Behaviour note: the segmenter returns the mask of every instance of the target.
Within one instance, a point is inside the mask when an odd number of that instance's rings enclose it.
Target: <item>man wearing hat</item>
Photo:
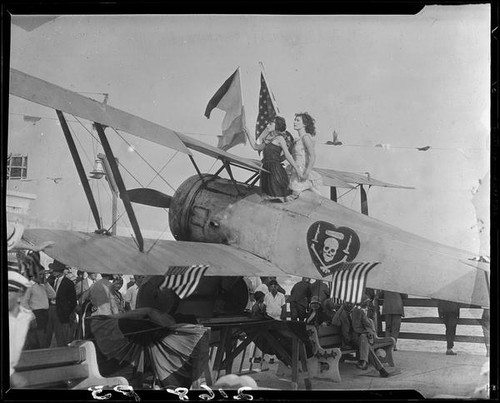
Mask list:
[[[14,368],[17,364],[22,351],[30,324],[34,317],[33,313],[29,310],[21,306],[22,299],[27,289],[30,285],[29,280],[17,271],[13,270],[8,270],[8,297],[9,319],[9,331],[10,365],[10,377],[15,372]]]
[[[51,285],[54,289],[56,293],[56,297],[50,301],[49,310],[49,320],[47,332],[50,341],[54,333],[55,335],[57,347],[63,347],[70,343],[73,339],[71,318],[77,304],[76,293],[74,283],[64,275],[70,268],[56,260],[48,266],[52,271],[53,276]]]
[[[318,296],[312,296],[306,321],[307,325],[312,325],[317,327],[323,325],[327,325],[329,320],[328,316],[325,313],[323,309]]]

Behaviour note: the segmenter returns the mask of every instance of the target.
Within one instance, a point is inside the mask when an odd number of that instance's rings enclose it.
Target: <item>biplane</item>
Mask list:
[[[376,186],[402,188],[364,175],[328,169],[315,168],[323,176],[323,183],[331,188],[331,199],[306,191],[296,199],[282,203],[272,202],[263,196],[257,183],[262,169],[260,161],[244,158],[222,150],[177,132],[11,68],[9,92],[13,95],[45,106],[55,110],[74,161],[95,221],[96,232],[88,233],[62,230],[31,228],[25,230],[24,240],[35,244],[50,241],[55,243],[44,251],[50,256],[70,266],[90,272],[148,275],[165,275],[168,268],[204,266],[203,278],[194,293],[183,301],[179,309],[185,313],[194,312],[210,315],[215,306],[199,303],[217,287],[222,287],[232,302],[230,310],[243,309],[248,299],[247,288],[236,281],[243,276],[298,276],[332,282],[343,267],[366,270],[366,287],[452,301],[474,306],[489,307],[489,265],[474,259],[473,253],[442,245],[402,230],[367,215],[367,199],[364,187]],[[197,174],[186,179],[171,196],[150,188],[128,189],[125,185],[106,134],[108,126],[186,154],[196,168]],[[77,116],[94,124],[111,169],[118,191],[134,232],[134,238],[111,235],[104,228],[75,144],[65,119],[65,114]],[[135,202],[169,210],[169,225],[175,240],[144,240],[133,206]],[[336,188],[361,188],[361,213],[336,203]],[[201,173],[193,156],[193,151],[207,155],[221,162],[220,169],[214,174]],[[232,170],[235,166],[249,173],[246,181],[236,181]],[[229,178],[219,176],[225,170]]]

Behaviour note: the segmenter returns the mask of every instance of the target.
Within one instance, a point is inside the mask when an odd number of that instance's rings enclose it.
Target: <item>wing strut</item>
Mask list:
[[[250,185],[248,186],[254,186],[257,181],[260,177],[260,173],[258,172],[257,172],[248,179],[245,183]]]
[[[337,202],[337,188],[333,186],[330,186],[330,199],[335,202]]]
[[[103,126],[95,121],[95,126],[112,172],[126,211],[135,234],[139,250],[143,253],[144,247],[144,241],[128,194],[111,148],[105,134]]]
[[[88,201],[93,215],[98,229],[100,230],[102,229],[102,225],[97,206],[88,180],[80,158],[74,141],[64,116],[60,110],[56,110],[56,112],[69,148],[76,167]]]
[[[363,185],[360,184],[361,196],[361,213],[367,215],[368,215],[368,207],[367,194],[364,188],[363,189]]]
[[[205,181],[203,176],[192,155],[189,155],[189,157],[194,166],[196,171],[197,171],[198,175],[200,178],[203,184],[205,184]]]
[[[223,164],[227,171],[232,182],[235,186],[238,195],[241,195],[241,193],[238,188],[236,182],[232,173],[231,167],[228,161],[223,161]]]

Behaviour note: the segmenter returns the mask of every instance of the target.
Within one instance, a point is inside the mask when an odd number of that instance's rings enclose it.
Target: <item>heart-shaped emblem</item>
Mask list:
[[[330,223],[322,221],[317,221],[308,228],[306,243],[311,257],[319,273],[324,277],[333,274],[338,266],[342,263],[352,261],[358,254],[360,247],[360,241],[358,235],[351,229],[347,227],[337,227]]]

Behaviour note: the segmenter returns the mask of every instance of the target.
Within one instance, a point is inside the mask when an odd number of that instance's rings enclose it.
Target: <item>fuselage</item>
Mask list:
[[[488,307],[490,301],[479,297],[485,291],[464,262],[471,258],[471,253],[436,243],[345,207],[333,201],[309,191],[303,192],[299,198],[285,203],[267,200],[261,196],[259,188],[206,174],[201,177],[197,175],[189,178],[177,189],[170,207],[169,220],[172,233],[177,240],[228,244],[267,260],[287,274],[299,277],[308,277],[330,281],[332,273],[341,262],[380,262],[379,266],[372,270],[367,280],[368,287],[417,295],[456,300],[456,287],[462,290],[463,299],[457,302],[471,303],[470,295],[474,302]],[[463,278],[453,286],[445,289],[444,284],[452,277]]]

